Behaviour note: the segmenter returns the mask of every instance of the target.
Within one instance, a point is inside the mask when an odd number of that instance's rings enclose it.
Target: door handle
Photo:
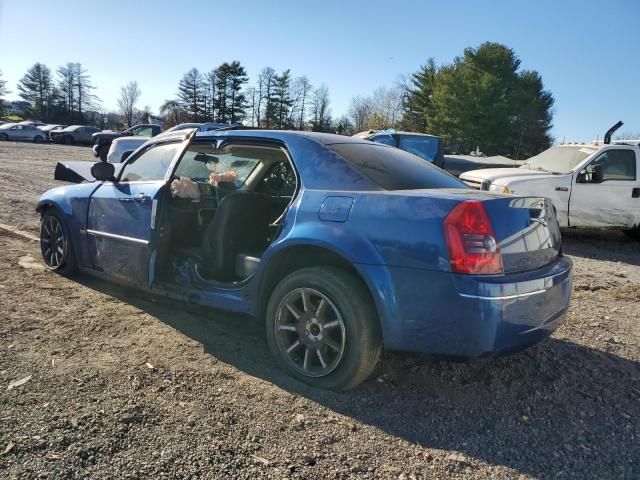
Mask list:
[[[559,186],[555,187],[556,192],[557,191],[561,191],[565,192],[568,191],[568,187],[562,187]]]
[[[640,188],[633,188],[632,191],[632,198],[640,198]]]

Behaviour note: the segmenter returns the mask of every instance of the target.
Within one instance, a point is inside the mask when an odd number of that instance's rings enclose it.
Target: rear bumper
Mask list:
[[[553,264],[533,272],[496,276],[477,276],[399,268],[389,268],[392,296],[386,293],[384,303],[375,298],[381,316],[385,348],[420,352],[451,357],[478,357],[499,355],[523,349],[544,339],[563,323],[569,306],[572,286],[572,261],[566,257],[561,257]]]

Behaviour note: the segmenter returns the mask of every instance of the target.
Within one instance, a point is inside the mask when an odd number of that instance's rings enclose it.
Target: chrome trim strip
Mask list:
[[[146,245],[149,243],[147,240],[130,237],[105,232],[87,229],[86,232],[91,235],[100,236],[114,239],[119,240]]]
[[[487,300],[507,300],[526,297],[544,293],[548,290],[545,289],[521,294],[493,297],[491,296],[486,296],[465,294],[459,293],[459,295],[463,297],[468,298]]]

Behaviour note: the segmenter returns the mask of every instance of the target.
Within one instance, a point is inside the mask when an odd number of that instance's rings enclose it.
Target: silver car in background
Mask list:
[[[32,125],[16,124],[5,124],[0,126],[0,141],[15,140],[32,141],[37,143],[41,143],[47,139],[47,134],[38,128]]]

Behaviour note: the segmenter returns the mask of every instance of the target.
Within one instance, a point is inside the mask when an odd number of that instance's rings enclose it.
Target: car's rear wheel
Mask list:
[[[42,214],[40,233],[40,238],[41,252],[46,265],[51,270],[66,275],[71,275],[77,271],[77,266],[68,229],[59,213],[52,209],[48,209]]]
[[[640,227],[634,227],[636,228],[623,230],[623,233],[633,240],[640,241]]]
[[[69,136],[65,136],[64,141],[65,144],[68,145],[73,145],[74,142],[73,137]]]
[[[39,135],[36,135],[34,138],[34,142],[37,143],[42,143],[43,141],[43,137]]]
[[[380,356],[382,345],[380,329],[374,305],[365,287],[354,277],[341,269],[326,267],[312,267],[295,271],[283,279],[273,291],[267,310],[267,336],[271,350],[281,366],[292,375],[315,387],[336,390],[345,390],[360,384],[370,375]]]
[[[4,133],[0,133],[0,141],[7,141],[8,139],[8,135]]]

